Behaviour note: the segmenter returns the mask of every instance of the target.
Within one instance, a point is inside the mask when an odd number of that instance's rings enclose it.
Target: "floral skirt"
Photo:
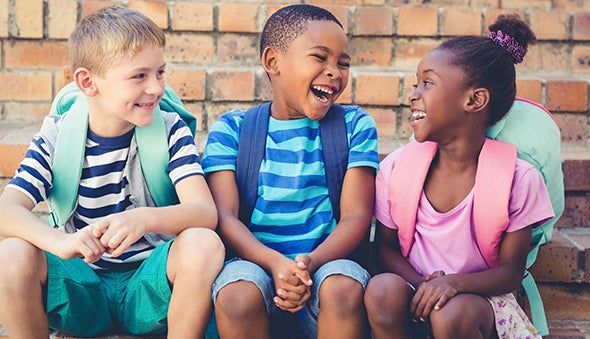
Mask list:
[[[525,313],[518,303],[515,297],[511,292],[507,294],[488,298],[493,308],[495,317],[496,327],[498,338],[503,339],[523,339],[542,338]]]

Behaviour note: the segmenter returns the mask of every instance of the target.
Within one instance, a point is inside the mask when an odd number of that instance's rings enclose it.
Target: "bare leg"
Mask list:
[[[223,245],[216,233],[208,229],[200,228],[191,228],[182,232],[171,245],[167,263],[167,276],[173,287],[168,314],[168,338],[203,338],[210,318],[212,308],[211,293],[212,284],[222,268],[225,253]]]
[[[365,322],[366,316],[363,301],[363,295],[364,291],[361,285],[356,281],[349,277],[341,275],[331,275],[324,280],[319,289],[320,309],[318,317],[318,338],[364,338],[368,335]]]
[[[238,281],[229,284],[222,288],[219,293],[216,300],[215,311],[218,331],[221,338],[233,338],[270,339],[270,330],[268,317],[262,294],[258,288],[254,283],[245,281]]]
[[[389,338],[410,338],[409,313],[409,304],[413,292],[404,279],[397,275],[390,273],[385,273],[374,276],[368,283],[365,293],[364,299],[372,335],[374,339]]]
[[[460,294],[450,299],[440,310],[433,311],[430,315],[430,321],[434,337],[438,339],[453,338],[453,339],[470,338],[468,339],[483,338],[487,339],[495,337],[495,320],[492,307],[487,299],[473,294]]]
[[[0,320],[11,338],[49,338],[48,321],[43,302],[43,286],[46,282],[47,276],[47,264],[44,252],[26,241],[16,238],[7,238],[0,243]]]

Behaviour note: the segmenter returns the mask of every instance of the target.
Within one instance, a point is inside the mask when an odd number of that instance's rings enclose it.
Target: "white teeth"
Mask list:
[[[326,88],[318,86],[312,86],[313,89],[327,94],[333,94],[334,91],[332,89],[328,88]]]
[[[412,112],[412,119],[417,120],[421,119],[426,117],[426,113],[424,112],[418,111],[414,111],[416,112]]]

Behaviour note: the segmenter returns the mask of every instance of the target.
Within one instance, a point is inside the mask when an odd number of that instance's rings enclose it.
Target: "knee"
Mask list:
[[[369,316],[381,316],[385,318],[391,318],[394,314],[399,315],[407,312],[411,294],[410,288],[402,277],[389,273],[383,273],[375,276],[371,278],[367,286],[364,297],[365,305]]]
[[[353,278],[338,274],[327,277],[321,284],[319,291],[320,305],[331,305],[331,309],[335,310],[343,315],[347,313],[355,313],[364,308],[363,299],[364,290],[361,284]]]
[[[223,318],[237,321],[247,319],[250,317],[254,318],[256,315],[266,314],[266,310],[263,299],[262,294],[258,288],[254,283],[247,281],[236,281],[238,282],[231,283],[222,288],[218,293],[215,304],[215,310],[216,316],[223,315]]]
[[[32,283],[38,284],[39,280],[43,280],[47,274],[46,260],[44,252],[30,243],[18,238],[8,238],[0,242],[0,284],[9,281],[12,285],[25,286]]]
[[[175,240],[173,244],[173,251],[171,248],[171,254],[177,263],[185,263],[188,269],[193,270],[197,267],[202,270],[205,269],[213,269],[219,271],[223,264],[225,253],[224,245],[218,235],[212,230],[204,228],[189,228],[180,233]]]

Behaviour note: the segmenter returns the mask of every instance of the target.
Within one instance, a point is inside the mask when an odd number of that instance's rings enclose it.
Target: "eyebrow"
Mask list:
[[[316,45],[318,46],[314,46],[310,48],[308,50],[319,49],[327,53],[330,53],[331,51],[328,47],[320,45]],[[350,55],[346,53],[343,53],[339,56],[343,58],[351,59],[351,57]]]

